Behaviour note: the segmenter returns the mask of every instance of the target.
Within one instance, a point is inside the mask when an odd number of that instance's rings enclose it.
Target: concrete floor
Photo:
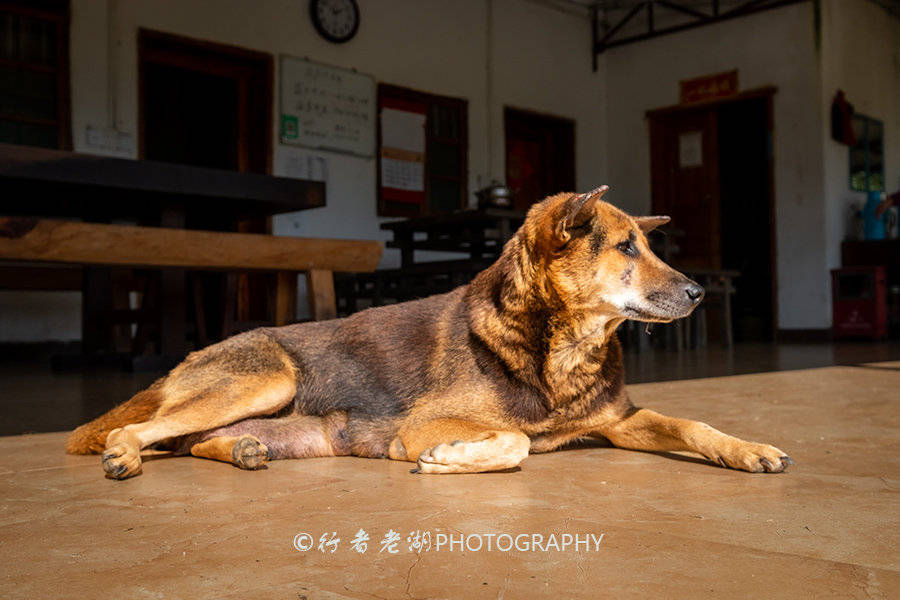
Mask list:
[[[440,598],[900,598],[900,361],[635,385],[630,388],[635,402],[669,414],[705,420],[729,433],[773,444],[789,452],[798,464],[782,475],[755,475],[723,469],[693,457],[632,452],[596,445],[529,457],[519,472],[474,475],[422,476],[409,474],[409,463],[351,458],[274,461],[265,471],[245,472],[226,464],[191,458],[159,458],[145,463],[143,476],[121,482],[104,480],[97,457],[75,457],[62,454],[63,433],[0,437],[0,597],[7,598]],[[487,551],[488,534],[529,535],[517,540],[521,548],[543,535],[542,549]],[[564,534],[604,536],[599,544],[546,551],[551,534],[562,544]],[[410,551],[407,537],[414,530],[431,532],[431,550]],[[381,538],[391,529],[401,535],[396,554],[379,551]],[[350,542],[360,528],[370,536],[365,554],[352,550]],[[315,548],[323,532],[341,539],[333,553]],[[314,547],[302,553],[292,543],[299,533],[312,534]],[[448,545],[462,533],[469,549]]]

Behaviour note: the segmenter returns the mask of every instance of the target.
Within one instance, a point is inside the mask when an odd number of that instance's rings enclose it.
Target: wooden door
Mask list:
[[[721,236],[717,120],[716,109],[707,107],[690,110],[667,111],[650,114],[651,152],[652,213],[672,216],[671,228],[675,236],[674,242],[680,249],[673,259],[678,267],[721,268]]]
[[[506,184],[512,191],[515,209],[525,211],[534,203],[550,195],[567,191],[575,191],[574,144],[574,121],[510,108],[505,108]]]

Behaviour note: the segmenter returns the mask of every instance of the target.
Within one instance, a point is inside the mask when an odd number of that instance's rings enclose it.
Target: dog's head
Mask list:
[[[689,315],[704,297],[703,288],[664,263],[650,250],[646,234],[670,220],[665,216],[632,217],[601,199],[608,188],[603,186],[595,190],[581,194],[557,194],[535,205],[528,214],[523,230],[526,246],[537,274],[543,279],[545,293],[570,310],[581,310],[641,321],[666,322]]]

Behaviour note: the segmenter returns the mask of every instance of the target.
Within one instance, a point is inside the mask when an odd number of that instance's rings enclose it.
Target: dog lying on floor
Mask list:
[[[253,330],[193,353],[151,387],[70,434],[66,451],[81,454],[102,452],[102,466],[107,478],[122,479],[142,473],[141,450],[153,446],[257,470],[272,459],[336,456],[384,457],[417,463],[417,473],[469,473],[515,468],[532,452],[549,452],[577,438],[602,437],[623,448],[652,451],[693,451],[726,467],[755,472],[781,472],[793,461],[774,446],[737,439],[700,422],[668,417],[631,404],[625,389],[621,349],[614,330],[626,319],[663,323],[689,315],[702,299],[705,290],[658,259],[649,249],[645,234],[668,221],[668,217],[632,217],[601,200],[607,186],[582,194],[561,193],[536,204],[497,261],[468,284],[444,295],[362,311],[344,319]]]

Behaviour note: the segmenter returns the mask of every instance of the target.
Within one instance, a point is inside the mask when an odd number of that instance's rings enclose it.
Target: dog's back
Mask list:
[[[446,387],[453,375],[455,363],[466,360],[468,334],[464,298],[466,286],[449,293],[403,303],[368,309],[342,319],[316,323],[305,323],[263,330],[285,349],[298,366],[298,386],[294,408],[305,414],[323,415],[335,410],[352,411],[359,416],[390,417],[402,414],[410,408],[413,401],[429,392]]]

